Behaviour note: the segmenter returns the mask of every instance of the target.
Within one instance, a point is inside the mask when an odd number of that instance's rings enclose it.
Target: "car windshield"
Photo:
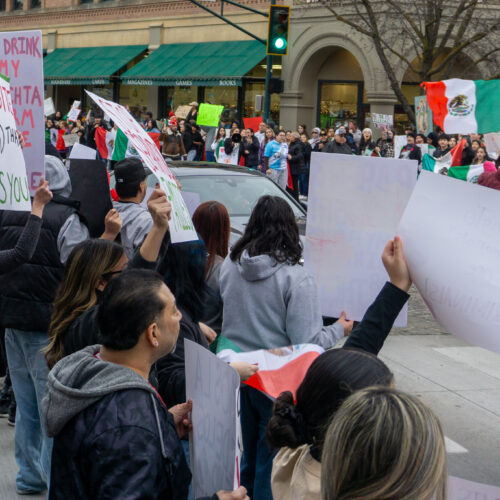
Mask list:
[[[231,217],[240,216],[244,216],[249,217],[254,207],[257,203],[260,197],[266,195],[278,196],[286,200],[292,209],[296,218],[300,218],[306,216],[269,178],[258,176],[220,175],[206,176],[202,175],[198,176],[182,176],[179,172],[178,176],[182,185],[182,193],[190,192],[198,194],[200,198],[199,202],[202,203],[206,201],[215,200],[225,205]]]

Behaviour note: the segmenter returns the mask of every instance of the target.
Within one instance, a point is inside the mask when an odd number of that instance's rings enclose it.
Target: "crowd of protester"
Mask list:
[[[105,229],[100,238],[90,238],[87,224],[72,196],[72,185],[62,158],[68,153],[57,142],[69,129],[61,114],[47,121],[45,176],[34,196],[31,212],[0,211],[0,325],[8,369],[0,401],[0,411],[15,428],[16,487],[19,494],[35,494],[48,490],[50,499],[148,498],[192,499],[188,441],[192,401],[186,401],[184,338],[211,350],[223,337],[245,352],[308,343],[327,349],[311,365],[295,395],[285,391],[274,402],[254,388],[242,384],[240,400],[242,437],[241,486],[236,491],[215,491],[212,499],[229,500],[388,498],[446,499],[446,454],[439,420],[425,404],[395,389],[394,376],[377,355],[407,299],[411,280],[400,237],[395,237],[380,251],[389,278],[357,326],[343,314],[334,324],[324,325],[316,283],[302,265],[303,251],[297,223],[291,207],[282,197],[264,196],[258,200],[240,239],[229,248],[230,223],[227,208],[216,200],[202,203],[192,215],[199,240],[172,244],[168,227],[172,209],[165,193],[157,186],[144,207],[148,172],[139,158],[129,157],[114,164],[117,198],[104,220]],[[163,126],[149,114],[142,123],[146,131],[159,134],[166,159],[230,161],[262,172],[296,197],[307,196],[310,160],[312,151],[420,159],[418,144],[428,143],[435,158],[448,154],[453,137],[441,135],[418,136],[408,129],[401,153],[394,150],[394,133],[386,129],[377,141],[370,129],[359,130],[354,122],[326,130],[299,125],[296,131],[285,131],[263,121],[256,132],[234,122],[204,130],[195,123],[198,105],[194,102],[186,120],[179,120],[172,114]],[[463,151],[466,166],[489,158],[480,137],[470,136]],[[95,149],[95,128],[108,126],[98,114],[91,123],[74,125],[83,142]],[[240,361],[231,365],[243,383],[258,371],[258,366]],[[343,337],[348,337],[341,349],[332,349]],[[53,126],[57,129],[56,145],[51,144]],[[415,458],[414,443],[423,450]]]

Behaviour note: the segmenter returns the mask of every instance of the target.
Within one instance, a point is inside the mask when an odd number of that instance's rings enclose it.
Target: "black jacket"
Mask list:
[[[88,125],[86,128],[86,135],[85,133],[86,138],[85,138],[87,146],[93,149],[97,149],[97,147],[95,139],[95,134],[97,127],[93,126],[96,125],[93,123],[92,125]],[[105,128],[103,129],[108,130],[105,124],[101,121],[100,127]]]
[[[433,153],[433,157],[436,158],[440,158],[445,155],[452,150],[451,149],[450,147],[449,147],[444,150],[443,150],[440,148],[436,148],[434,152]]]
[[[182,318],[180,324],[180,329],[175,351],[157,361],[156,366],[157,371],[156,374],[158,381],[158,391],[168,407],[183,403],[186,399],[185,364],[184,341],[185,338],[199,344],[208,349],[208,342],[197,323],[195,323],[183,309],[179,308],[182,314]]]
[[[399,313],[409,298],[408,294],[389,282],[387,282],[379,293],[377,297],[365,313],[362,320],[351,333],[344,344],[343,348],[353,347],[361,349],[376,355],[381,349]]]
[[[306,167],[306,170],[310,165],[311,157],[312,149],[313,151],[311,144],[308,142],[303,144],[304,148],[304,159]]]
[[[259,158],[260,144],[257,138],[253,136],[251,143],[244,138],[240,147],[240,155],[244,157],[246,167],[257,167],[259,164]],[[249,151],[249,154],[245,154],[245,151]]]
[[[184,132],[182,135],[182,139],[185,149],[186,153],[193,149],[197,149],[193,143],[193,135],[191,131],[191,130],[186,127]]]
[[[410,145],[408,144],[403,147],[401,151],[400,158],[402,157],[406,157],[406,153],[409,151],[408,159],[413,160],[417,160],[419,164],[421,163],[422,159],[422,154],[421,149],[417,146],[419,145],[414,144]]]
[[[63,225],[70,216],[76,213],[79,203],[55,194],[51,202],[45,206],[39,239],[33,256],[30,261],[1,276],[0,299],[0,326],[20,329],[26,331],[35,331],[48,332],[53,301],[63,273],[63,266],[60,261],[60,256],[57,244],[58,235]],[[29,217],[29,212],[7,211],[0,211],[0,250],[14,248]]]
[[[325,153],[329,153],[344,154],[352,155],[352,150],[348,143],[340,144],[338,143],[334,140],[327,142],[321,151]]]
[[[306,172],[306,166],[304,156],[304,147],[303,143],[299,140],[295,138],[295,141],[290,143],[288,153],[292,157],[289,161],[291,175],[296,176]]]

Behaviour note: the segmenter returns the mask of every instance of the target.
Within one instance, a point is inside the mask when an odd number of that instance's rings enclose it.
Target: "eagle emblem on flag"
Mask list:
[[[450,100],[448,104],[448,110],[450,115],[462,117],[471,114],[475,106],[470,104],[469,103],[467,96],[462,94],[459,94]]]

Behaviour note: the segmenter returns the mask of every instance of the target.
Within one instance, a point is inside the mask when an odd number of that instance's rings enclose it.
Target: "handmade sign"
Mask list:
[[[72,147],[73,146],[77,143],[79,142],[79,138],[78,134],[70,134],[63,136],[64,143],[66,148]]]
[[[393,115],[389,115],[377,113],[371,113],[371,118],[372,122],[375,127],[380,128],[386,129],[388,127],[392,127],[393,125]]]
[[[53,101],[54,100],[50,97],[44,100],[44,114],[46,117],[51,115],[54,114],[55,114],[55,109]]]
[[[32,195],[40,183],[40,179],[44,174],[44,156],[45,152],[44,135],[44,90],[43,67],[42,32],[38,31],[13,31],[0,33],[0,74],[7,76],[10,80],[11,95],[16,127],[23,135],[25,142],[23,153],[27,172],[28,184]]]
[[[175,111],[175,115],[178,120],[182,119],[186,119],[188,115],[191,110],[191,106],[187,105],[181,105],[180,107],[179,105]]]
[[[224,109],[224,105],[214,105],[205,103],[201,103],[199,109],[197,117],[197,124],[201,126],[203,125],[205,126],[218,127],[220,119],[221,114]]]
[[[472,344],[500,353],[500,266],[492,265],[500,251],[500,221],[497,215],[500,193],[495,190],[455,179],[422,171],[399,226],[398,233],[402,238],[405,254],[413,281],[434,317],[446,331]]]
[[[381,254],[388,240],[395,236],[397,227],[416,181],[418,165],[416,161],[345,155],[313,153],[311,165],[305,251],[305,267],[315,278],[319,291],[321,311],[324,316],[339,317],[344,309],[349,319],[359,321],[378,294],[388,277],[381,260]],[[396,326],[406,326],[406,307],[396,319]]]
[[[184,339],[185,355],[186,398],[193,401],[192,418],[193,430],[190,435],[191,463],[194,498],[211,497],[215,491],[236,489],[239,485],[239,470],[241,453],[239,419],[239,398],[240,378],[236,371],[201,345]]]
[[[197,240],[198,236],[194,228],[190,215],[174,177],[170,171],[159,149],[153,140],[127,110],[119,104],[104,99],[91,92],[86,91],[89,96],[108,114],[118,127],[128,138],[146,165],[157,178],[169,201],[173,205],[172,218],[169,225],[172,243]]]
[[[69,111],[68,116],[68,121],[75,122],[76,122],[81,112],[81,110],[77,108],[73,108]]]
[[[496,500],[500,499],[500,487],[487,485],[451,476],[450,475],[448,483],[448,500]]]
[[[10,210],[27,211],[31,210],[31,205],[29,187],[24,159],[16,127],[15,112],[12,103],[10,85],[4,78],[0,78],[0,210]]]

